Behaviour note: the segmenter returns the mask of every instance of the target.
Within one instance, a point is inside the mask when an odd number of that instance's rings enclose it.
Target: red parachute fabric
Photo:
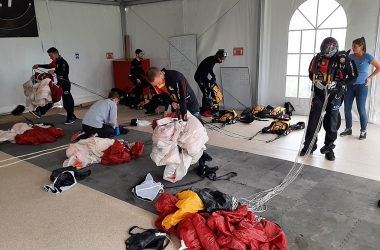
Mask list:
[[[108,149],[103,152],[103,156],[101,158],[101,164],[108,165],[120,164],[125,163],[131,160],[131,156],[130,152],[127,147],[118,140],[115,140],[114,144],[108,148]]]
[[[211,214],[190,214],[178,224],[174,231],[173,227],[168,233],[176,234],[180,240],[184,241],[189,250],[198,250],[203,249],[207,250],[226,249],[246,249],[269,250],[283,250],[287,249],[287,241],[284,233],[279,226],[265,219],[259,219],[244,205],[234,211],[217,211]],[[160,217],[155,222],[156,228],[164,229],[161,224],[166,215],[173,213],[178,209],[175,205],[179,199],[168,193],[163,193],[158,199],[155,205]]]
[[[161,195],[160,195],[155,204],[155,208],[158,213],[159,213],[159,217],[156,219],[155,224],[156,228],[158,228],[167,232],[168,233],[172,234],[176,234],[174,228],[169,229],[171,230],[167,230],[162,226],[162,222],[166,216],[174,212],[179,209],[177,208],[176,204],[179,200],[177,197],[167,192],[165,192]]]
[[[51,92],[52,102],[55,103],[60,101],[63,94],[63,90],[62,87],[59,86],[55,84],[51,81],[50,80],[49,85]]]
[[[16,135],[15,139],[16,143],[16,144],[27,145],[37,145],[47,143],[55,142],[60,137],[64,136],[64,131],[61,129],[53,127],[45,128],[44,128],[37,126],[33,126],[31,130],[27,130],[22,134]]]
[[[141,157],[143,155],[144,151],[144,143],[139,141],[138,142],[134,142],[136,143],[132,146],[131,151],[132,156],[134,159],[137,158]]]

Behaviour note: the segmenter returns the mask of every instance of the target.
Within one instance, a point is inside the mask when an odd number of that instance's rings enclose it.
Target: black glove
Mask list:
[[[212,77],[210,81],[211,83],[215,83],[216,82],[216,78],[214,77]]]

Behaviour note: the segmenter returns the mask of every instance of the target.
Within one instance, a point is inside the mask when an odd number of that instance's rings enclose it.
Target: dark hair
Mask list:
[[[136,55],[142,52],[144,52],[140,49],[136,49],[135,52]]]
[[[52,47],[48,49],[47,52],[48,53],[59,53],[57,49],[54,47]]]
[[[363,46],[363,50],[366,54],[366,41],[364,37],[359,38],[352,41],[354,42],[351,43],[361,46]]]
[[[155,78],[159,75],[160,71],[157,67],[152,67],[147,71],[146,75],[147,77],[147,79],[149,82],[153,82]]]
[[[119,93],[117,91],[113,90],[111,90],[108,96],[109,99],[114,99],[116,98],[120,99]]]

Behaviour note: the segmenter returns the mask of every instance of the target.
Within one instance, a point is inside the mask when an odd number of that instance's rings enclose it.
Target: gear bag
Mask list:
[[[168,236],[164,231],[156,229],[144,229],[137,226],[134,226],[130,228],[129,233],[130,237],[125,241],[126,246],[126,250],[142,250],[146,249],[161,250],[165,249],[169,243],[170,242]],[[132,231],[137,228],[137,229],[146,230],[140,233],[132,233]],[[165,242],[166,239],[168,239],[166,243]]]
[[[233,110],[219,110],[214,116],[212,120],[213,123],[223,123],[224,125],[233,124],[238,120],[238,116],[236,112]]]
[[[267,143],[272,142],[284,136],[288,135],[291,131],[300,130],[304,129],[305,127],[305,123],[303,122],[299,122],[296,124],[292,125],[291,126],[289,122],[284,120],[276,119],[276,120],[272,122],[269,126],[265,127],[254,135],[254,136],[248,139],[251,140],[256,136],[261,133],[266,134],[276,134],[277,136],[276,138],[266,141]]]
[[[219,104],[223,99],[223,94],[221,90],[217,84],[218,83],[213,82],[210,87],[211,91],[212,103],[212,105],[211,109],[215,111],[219,110]]]

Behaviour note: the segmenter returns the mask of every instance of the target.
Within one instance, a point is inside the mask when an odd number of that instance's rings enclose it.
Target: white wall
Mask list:
[[[26,103],[23,95],[22,84],[30,78],[32,65],[39,63],[49,63],[49,58],[46,51],[49,47],[55,46],[70,65],[70,80],[105,95],[113,85],[112,66],[110,60],[106,60],[106,52],[113,52],[116,59],[123,56],[123,48],[121,32],[121,21],[119,7],[54,1],[35,0],[36,15],[39,28],[39,38],[0,38],[0,82],[1,86],[0,97],[0,113],[10,112],[16,105]],[[73,86],[72,91],[76,104],[100,98]],[[75,52],[80,52],[80,59],[75,59]]]
[[[264,40],[262,41],[261,56],[261,73],[259,85],[259,102],[267,104],[278,105],[282,105],[285,101],[285,81],[287,57],[287,53],[288,31],[289,23],[294,11],[305,1],[303,0],[265,0],[265,9],[263,12]],[[342,6],[346,13],[348,21],[348,25],[346,37],[346,49],[350,49],[352,40],[359,37],[364,36],[367,41],[367,47],[368,53],[374,54],[375,48],[378,22],[379,0],[337,0]]]
[[[151,66],[170,68],[168,38],[172,36],[178,36],[188,34],[196,34],[198,38],[197,41],[197,48],[198,64],[206,57],[215,54],[218,49],[223,48],[227,50],[230,55],[224,63],[215,67],[214,71],[217,75],[217,80],[220,80],[220,71],[219,66],[226,67],[250,67],[252,90],[252,95],[256,97],[256,75],[257,41],[258,1],[246,0],[206,0],[176,0],[172,1],[130,7],[127,12],[127,33],[131,36],[132,49],[140,48],[146,51],[146,57],[151,59]],[[232,51],[233,47],[244,47],[244,56],[232,56]],[[223,18],[219,18],[230,9],[232,9]]]

